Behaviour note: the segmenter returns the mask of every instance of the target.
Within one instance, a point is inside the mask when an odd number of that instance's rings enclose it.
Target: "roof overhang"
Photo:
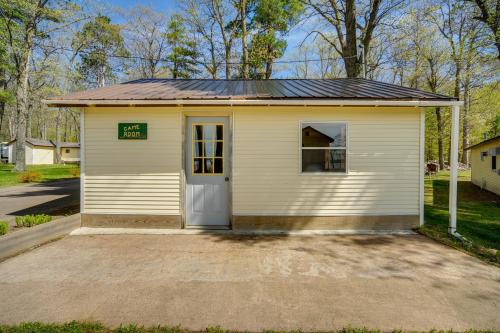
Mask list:
[[[453,100],[399,100],[345,99],[257,99],[253,100],[247,99],[202,99],[200,100],[180,99],[178,100],[42,100],[46,105],[54,107],[81,107],[104,106],[172,106],[195,105],[216,105],[235,106],[256,105],[277,106],[281,105],[294,106],[403,106],[426,107],[439,107],[462,106],[464,102]]]

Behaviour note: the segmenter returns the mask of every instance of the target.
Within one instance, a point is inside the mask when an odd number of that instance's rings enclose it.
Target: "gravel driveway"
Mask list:
[[[130,322],[148,325],[179,325],[196,330],[218,325],[228,329],[257,331],[267,329],[329,330],[348,326],[378,328],[384,330],[396,328],[423,330],[434,328],[461,330],[469,328],[500,328],[500,268],[485,264],[467,255],[436,243],[422,236],[374,236],[242,237],[204,234],[200,235],[138,235],[70,236],[0,263],[0,322],[42,321],[97,320],[112,326]]]

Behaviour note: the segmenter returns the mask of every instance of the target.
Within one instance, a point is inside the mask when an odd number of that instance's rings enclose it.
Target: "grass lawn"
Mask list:
[[[75,321],[63,324],[49,324],[28,322],[17,325],[0,325],[0,333],[231,333],[235,331],[226,330],[220,327],[209,327],[201,331],[191,331],[178,326],[169,327],[165,326],[146,327],[135,325],[125,325],[115,328],[108,328],[97,322],[77,322]],[[405,331],[398,329],[391,331],[385,331],[363,328],[345,328],[341,330],[333,330],[328,333],[378,333],[385,332],[404,333]],[[467,330],[466,333],[494,333],[494,331],[478,330]],[[262,332],[269,333],[287,333],[286,331],[274,331],[270,330]],[[442,331],[432,330],[428,333],[444,333],[453,331]],[[289,333],[301,333],[300,329]],[[414,333],[418,332],[410,331]]]
[[[473,242],[473,244],[488,248],[500,250],[500,196],[494,194],[490,192],[480,190],[480,188],[472,184],[470,180],[470,171],[459,172],[458,183],[457,231],[467,239]],[[420,230],[424,233],[434,238],[447,238],[448,216],[449,172],[444,171],[432,176],[426,176],[425,181],[425,226]]]
[[[77,175],[78,165],[31,165],[27,167],[29,171],[34,171],[38,172],[41,176],[40,182],[43,182],[62,179],[71,178],[75,178],[75,175]],[[12,172],[13,166],[12,164],[0,164],[0,187],[9,186],[19,184],[17,177],[19,173],[15,172]]]

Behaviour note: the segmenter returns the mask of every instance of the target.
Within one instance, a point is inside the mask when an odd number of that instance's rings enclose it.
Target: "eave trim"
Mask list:
[[[422,100],[383,100],[339,99],[319,100],[311,99],[265,100],[254,100],[242,99],[244,100],[228,99],[224,100],[219,100],[41,100],[44,104],[54,107],[69,107],[108,106],[172,106],[195,105],[222,105],[233,106],[256,105],[264,105],[269,106],[273,105],[304,106],[404,106],[427,107],[452,106],[463,106],[463,101],[438,101],[434,100],[430,101]]]

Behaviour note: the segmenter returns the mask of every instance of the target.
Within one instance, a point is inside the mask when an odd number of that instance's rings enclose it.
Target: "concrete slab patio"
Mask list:
[[[250,237],[208,234],[204,235],[123,235],[71,236],[0,263],[0,323],[27,321],[61,322],[73,320],[97,320],[112,326],[127,323],[177,325],[196,330],[218,325],[228,329],[259,331],[265,329],[331,330],[348,326],[376,328],[387,330],[397,328],[424,330],[435,328],[462,330],[470,328],[500,329],[500,268],[485,264],[474,258],[436,243],[422,236],[334,236]]]

